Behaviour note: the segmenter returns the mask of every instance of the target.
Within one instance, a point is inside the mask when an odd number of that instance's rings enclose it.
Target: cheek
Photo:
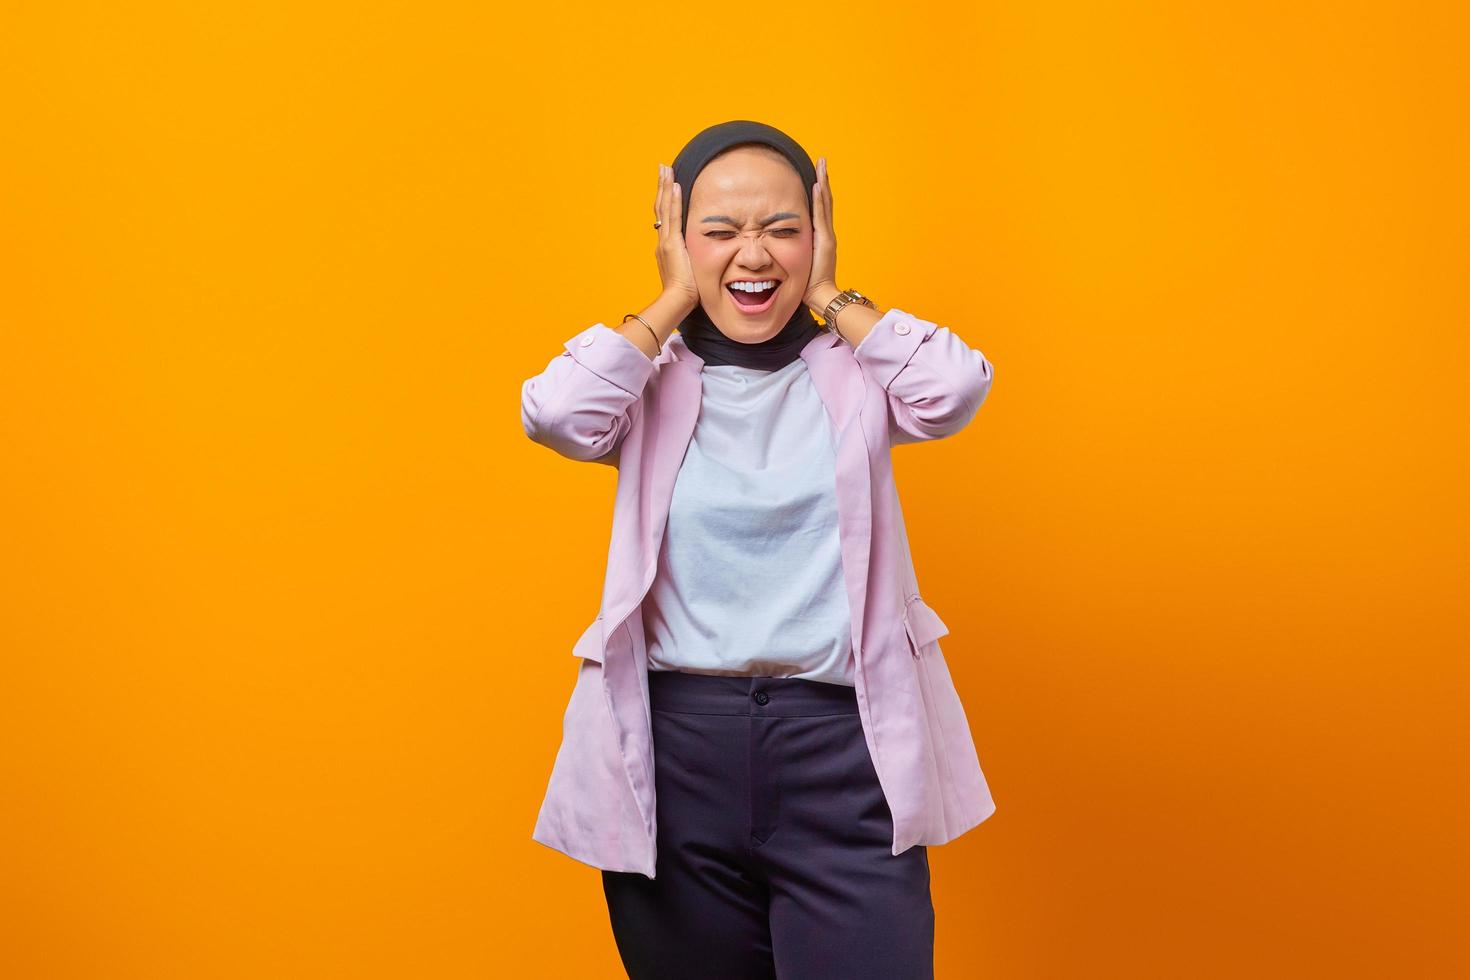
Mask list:
[[[812,260],[813,238],[809,233],[804,235],[784,239],[774,243],[771,250],[782,266],[790,270],[799,270],[810,265]]]
[[[691,263],[694,267],[696,275],[702,275],[712,270],[718,272],[726,263],[719,250],[711,245],[711,240],[700,236],[686,236],[685,242]]]

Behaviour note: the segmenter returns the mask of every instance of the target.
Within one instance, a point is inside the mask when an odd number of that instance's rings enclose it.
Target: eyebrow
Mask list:
[[[773,214],[759,222],[762,227],[780,220],[800,218],[796,212],[784,211]],[[701,223],[714,222],[724,222],[739,227],[738,222],[726,215],[710,215],[701,219]]]

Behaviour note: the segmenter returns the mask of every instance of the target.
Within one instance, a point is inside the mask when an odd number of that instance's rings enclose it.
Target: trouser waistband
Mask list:
[[[678,670],[648,670],[651,709],[697,714],[793,717],[857,714],[859,710],[855,687],[794,677],[717,675]]]

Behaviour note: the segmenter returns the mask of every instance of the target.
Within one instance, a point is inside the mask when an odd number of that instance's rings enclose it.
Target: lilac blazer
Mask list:
[[[920,595],[891,466],[890,446],[946,437],[967,426],[988,394],[994,372],[987,359],[953,332],[895,308],[888,310],[857,347],[823,330],[799,352],[837,432],[835,491],[843,572],[852,614],[856,696],[868,747],[893,819],[893,855],[916,845],[946,844],[995,812],[962,705],[938,642],[949,629]],[[617,466],[618,475],[607,567],[599,614],[576,641],[572,653],[582,659],[563,719],[563,735],[532,836],[536,841],[596,868],[655,876],[657,831],[646,644],[640,607],[653,581],[675,479],[693,432],[701,397],[702,360],[674,333],[654,360],[613,329],[598,322],[572,337],[541,373],[522,384],[522,423],[528,437],[568,458]]]

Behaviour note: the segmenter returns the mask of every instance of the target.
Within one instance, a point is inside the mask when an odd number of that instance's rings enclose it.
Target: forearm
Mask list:
[[[892,443],[940,438],[954,433],[966,426],[986,398],[994,372],[987,358],[949,329],[895,307],[882,314],[851,353],[867,375],[887,392],[893,422]],[[848,307],[839,313],[844,335],[847,330]]]

